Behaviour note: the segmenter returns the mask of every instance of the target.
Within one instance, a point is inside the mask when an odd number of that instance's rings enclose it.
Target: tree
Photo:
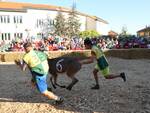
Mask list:
[[[80,32],[80,37],[85,38],[90,37],[88,38],[93,38],[99,36],[100,35],[97,31],[93,30],[88,30]]]
[[[54,32],[54,20],[53,20],[49,17],[45,18],[47,19],[42,19],[41,22],[40,26],[42,31],[42,34],[45,36],[41,38],[47,38],[49,34]]]
[[[79,35],[81,23],[80,25],[79,20],[77,14],[76,16],[75,10],[73,7],[71,12],[70,10],[69,17],[67,19],[67,34],[70,39],[71,37]]]
[[[127,28],[128,27],[124,26],[122,27],[122,31],[120,35],[126,36],[127,34]]]
[[[66,35],[66,21],[63,14],[62,14],[59,10],[55,19],[55,22],[54,26],[55,30],[55,34],[59,35],[57,36]]]

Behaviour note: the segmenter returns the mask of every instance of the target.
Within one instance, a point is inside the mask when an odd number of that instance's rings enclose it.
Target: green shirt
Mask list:
[[[39,51],[31,50],[30,52],[26,53],[23,57],[23,59],[26,63],[31,69],[31,70],[40,74],[48,74],[49,66],[48,67],[47,55],[44,53]]]
[[[106,58],[105,55],[101,49],[96,46],[92,46],[92,50],[90,51],[93,51],[95,54],[97,59],[97,63],[100,69],[103,70],[107,67],[109,66]]]

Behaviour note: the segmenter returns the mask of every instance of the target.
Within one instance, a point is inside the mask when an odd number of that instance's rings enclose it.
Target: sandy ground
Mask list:
[[[53,104],[54,101],[41,96],[37,90],[31,87],[30,82],[31,77],[29,71],[23,72],[15,65],[5,64],[0,64],[0,113],[150,113],[150,60],[143,59],[137,60],[128,60],[116,58],[111,58],[111,56],[108,60],[110,64],[110,68],[112,73],[119,72],[126,72],[127,76],[127,82],[123,82],[123,80],[119,78],[112,80],[108,80],[104,79],[104,77],[100,75],[99,78],[101,88],[98,90],[92,90],[89,88],[93,85],[94,81],[92,74],[92,70],[95,64],[94,63],[89,65],[84,65],[78,74],[76,76],[81,80],[73,88],[70,92],[65,89],[57,88],[56,90],[52,90],[57,94],[63,96],[65,100],[63,104],[57,106]],[[68,84],[70,81],[70,79],[66,77],[68,76],[62,75],[58,78],[58,82],[62,84]]]

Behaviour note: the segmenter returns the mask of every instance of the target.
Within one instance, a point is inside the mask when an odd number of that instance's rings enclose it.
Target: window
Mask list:
[[[1,15],[0,18],[1,23],[3,23],[3,17]]]
[[[2,40],[4,40],[4,34],[2,32]]]
[[[20,33],[20,38],[23,38],[23,33]]]
[[[3,41],[7,40],[11,40],[11,36],[10,33],[1,33],[1,36]]]
[[[14,23],[23,23],[22,18],[22,16],[14,16]]]
[[[7,33],[5,33],[5,40],[7,40]]]
[[[10,23],[10,16],[8,15],[0,15],[0,23]]]
[[[7,23],[10,23],[10,18],[11,17],[7,16]]]
[[[23,37],[23,33],[14,33],[14,38],[18,38],[22,39]]]
[[[22,16],[20,16],[20,23],[22,23]]]
[[[16,38],[16,33],[14,33],[14,37]]]
[[[54,25],[54,20],[50,20],[50,25]]]
[[[8,33],[8,40],[11,40],[10,35],[10,33]]]
[[[14,15],[14,23],[16,23],[16,19]]]
[[[6,23],[6,16],[4,16],[3,19],[4,19],[4,23]]]
[[[36,27],[38,28],[44,26],[44,24],[47,22],[43,19],[37,19],[37,23]],[[46,21],[49,22],[49,20]]]

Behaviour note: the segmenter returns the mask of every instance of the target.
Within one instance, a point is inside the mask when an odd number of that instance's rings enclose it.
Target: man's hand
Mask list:
[[[16,60],[14,61],[16,65],[20,66],[21,65],[21,61],[20,60]]]
[[[27,66],[26,62],[25,64],[23,60],[14,60],[15,64],[19,66],[23,72],[24,71],[25,71]]]

